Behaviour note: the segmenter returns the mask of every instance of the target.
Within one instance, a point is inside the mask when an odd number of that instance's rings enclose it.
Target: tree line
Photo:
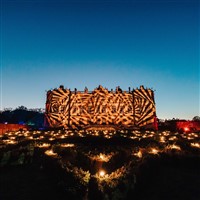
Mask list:
[[[43,127],[44,125],[44,112],[42,112],[42,109],[32,110],[34,109],[28,109],[24,106],[20,106],[13,110],[9,109],[5,109],[5,110],[0,112],[0,123],[17,124],[24,124],[35,127]]]

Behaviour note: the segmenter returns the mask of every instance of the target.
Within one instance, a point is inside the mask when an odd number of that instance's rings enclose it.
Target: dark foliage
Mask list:
[[[25,107],[24,106],[20,106],[14,110],[6,110],[0,113],[0,123],[18,124],[26,124],[31,126],[35,128],[43,127],[44,119],[44,113],[40,112],[36,110],[29,110]]]

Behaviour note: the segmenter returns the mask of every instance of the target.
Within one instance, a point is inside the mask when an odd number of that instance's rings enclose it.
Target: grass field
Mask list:
[[[48,199],[48,200],[55,199],[59,200],[66,199],[115,199],[156,200],[164,199],[185,200],[200,200],[200,162],[199,133],[184,134],[172,133],[167,131],[159,132],[146,131],[144,132],[135,131],[109,132],[96,131],[92,132],[52,131],[22,131],[8,133],[1,136],[1,141],[0,158],[1,162],[0,185],[0,200],[6,200],[10,199],[17,200]]]

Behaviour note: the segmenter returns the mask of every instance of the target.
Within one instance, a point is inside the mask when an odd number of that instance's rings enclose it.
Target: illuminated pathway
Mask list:
[[[199,133],[193,133],[181,134],[174,132],[165,131],[161,132],[147,131],[144,132],[136,131],[77,131],[57,130],[59,131],[27,131],[9,132],[1,136],[0,145],[1,159],[1,167],[5,167],[9,165],[25,165],[30,164],[38,158],[42,158],[39,162],[40,166],[46,168],[53,166],[55,164],[59,166],[60,170],[64,171],[66,176],[71,175],[80,187],[86,197],[89,195],[92,187],[105,196],[107,195],[111,198],[116,193],[118,187],[123,185],[126,190],[121,191],[121,195],[125,197],[128,190],[132,190],[135,186],[137,173],[139,166],[144,162],[150,158],[159,158],[163,155],[172,156],[179,156],[200,157],[200,137]],[[79,192],[77,188],[77,193]]]

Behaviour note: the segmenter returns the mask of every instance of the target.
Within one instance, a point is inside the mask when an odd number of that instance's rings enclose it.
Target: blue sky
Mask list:
[[[199,104],[199,75],[199,44],[200,6],[198,0],[131,0],[100,0],[77,0],[71,1],[57,0],[37,0],[33,1],[19,0],[1,0],[1,108],[15,108],[21,105],[31,108],[45,108],[46,91],[63,85],[68,88],[82,90],[86,85],[90,91],[100,85],[113,90],[118,86],[127,91],[128,87],[135,88],[141,85],[154,89],[157,112],[158,117],[164,119],[176,118],[191,119],[196,115],[200,115]]]

